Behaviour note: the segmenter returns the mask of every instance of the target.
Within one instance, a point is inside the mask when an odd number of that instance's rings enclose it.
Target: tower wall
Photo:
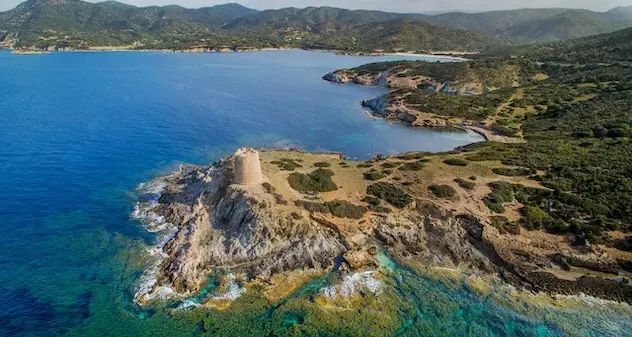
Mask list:
[[[241,185],[253,185],[260,184],[264,181],[258,151],[248,148],[242,148],[235,153],[234,174],[234,183]]]

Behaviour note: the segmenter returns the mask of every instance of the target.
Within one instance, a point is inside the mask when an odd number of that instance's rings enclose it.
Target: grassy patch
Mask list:
[[[381,167],[384,169],[389,169],[396,168],[402,165],[404,163],[398,162],[386,162],[381,165]]]
[[[448,165],[453,166],[459,166],[463,167],[468,166],[468,162],[466,160],[458,158],[449,158],[443,161],[443,162]]]
[[[275,161],[270,162],[270,163],[278,166],[281,170],[286,171],[293,171],[297,168],[301,168],[303,166],[299,164],[297,160],[290,159],[286,158],[282,158],[282,159]]]
[[[519,225],[514,222],[508,221],[510,220],[503,216],[492,216],[491,219],[491,225],[499,230],[500,233],[503,234],[509,233],[515,235],[520,234],[520,230]]]
[[[371,163],[363,162],[365,163],[361,163],[357,165],[357,168],[369,168],[373,166],[373,164]]]
[[[367,194],[374,196],[383,200],[391,204],[396,207],[400,208],[404,208],[412,203],[412,197],[402,190],[393,185],[389,183],[382,182],[378,182],[367,187]]]
[[[385,172],[379,171],[373,169],[369,171],[364,173],[363,174],[363,178],[366,180],[374,181],[382,179],[388,176],[387,175]]]
[[[465,180],[460,178],[458,178],[454,180],[460,187],[469,190],[471,190],[475,189],[476,185],[476,184],[470,181]]]
[[[318,162],[314,164],[314,167],[321,168],[326,168],[331,167],[331,164],[330,164],[326,162]]]
[[[417,153],[409,153],[398,156],[396,158],[403,160],[418,160],[423,158],[425,154],[423,152],[419,152]]]
[[[492,171],[496,174],[504,176],[514,177],[519,176],[527,176],[536,172],[528,168],[493,168]]]
[[[456,190],[450,186],[448,185],[432,185],[427,188],[437,197],[442,198],[450,198],[456,196]]]
[[[308,174],[294,172],[287,178],[290,185],[294,190],[305,193],[322,192],[327,192],[336,190],[338,188],[331,178],[334,174],[334,172],[328,169],[320,168]]]
[[[420,171],[425,167],[424,163],[426,162],[422,160],[420,160],[415,162],[409,163],[403,163],[405,164],[401,165],[400,170],[407,171]]]
[[[367,211],[366,207],[353,204],[347,201],[341,200],[337,200],[320,203],[300,200],[295,202],[296,206],[302,207],[311,212],[315,212],[327,214],[330,214],[336,217],[342,218],[361,219]]]

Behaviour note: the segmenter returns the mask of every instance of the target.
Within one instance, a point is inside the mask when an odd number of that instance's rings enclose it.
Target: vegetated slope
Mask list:
[[[544,61],[551,61],[569,63],[591,63],[632,62],[632,27],[615,32],[609,33],[546,44],[536,45],[527,45],[508,48],[497,50],[487,54],[490,56],[516,56],[529,57]]]
[[[104,43],[125,44],[147,38],[170,39],[169,35],[185,35],[208,34],[218,29],[222,25],[238,17],[255,11],[236,4],[230,4],[198,9],[188,9],[178,6],[154,7],[145,7],[141,8],[111,1],[94,4],[77,0],[29,0],[9,11],[0,13],[0,27],[19,38],[21,45],[34,45],[39,46],[52,44],[63,36],[69,36],[74,39],[85,41],[92,45]]]
[[[292,8],[271,11],[257,12],[235,4],[224,5],[193,10],[175,6],[140,8],[115,2],[107,2],[95,4],[74,0],[30,0],[3,14],[0,18],[0,26],[8,31],[6,39],[11,39],[14,47],[58,48],[72,48],[79,49],[103,45],[133,45],[139,48],[161,48],[184,49],[192,47],[212,48],[225,47],[275,47],[284,46],[359,51],[371,51],[375,49],[417,51],[440,50],[476,51],[487,50],[496,43],[482,34],[431,25],[414,19],[425,17],[421,15],[388,13],[375,11],[356,11],[327,7],[298,9]]]
[[[295,8],[285,8],[277,10],[266,10],[239,18],[226,25],[224,28],[229,29],[258,29],[262,28],[279,29],[291,28],[308,30],[316,33],[317,32],[348,29],[372,23],[382,22],[396,19],[407,18],[413,20],[423,20],[426,16],[419,14],[406,14],[390,13],[378,11],[358,10],[351,10],[329,7],[308,7],[303,9]]]
[[[563,13],[553,16],[503,28],[496,31],[495,35],[516,41],[533,42],[549,42],[562,40],[611,32],[631,26],[630,22],[605,20],[601,14],[593,12],[580,10],[570,10]]]
[[[482,32],[493,33],[498,29],[522,24],[528,22],[542,19],[560,14],[568,10],[559,8],[545,9],[525,9],[498,11],[494,11],[478,13],[465,13],[455,12],[436,15],[428,18],[429,22],[455,28],[482,31]]]
[[[455,29],[433,25],[422,22],[415,22],[404,19],[398,19],[382,23],[365,25],[354,30],[354,36],[357,40],[357,44],[362,46],[366,49],[408,50],[423,51],[435,50],[448,51],[477,51],[486,50],[499,43],[477,32]]]

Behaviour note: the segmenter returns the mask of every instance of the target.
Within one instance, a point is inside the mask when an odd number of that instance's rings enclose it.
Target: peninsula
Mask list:
[[[323,78],[334,82],[389,86],[392,92],[381,98],[362,103],[380,115],[404,121],[413,126],[474,126],[502,136],[502,142],[492,140],[437,154],[415,152],[392,156],[380,156],[360,163],[335,154],[245,149],[211,166],[182,166],[178,171],[141,187],[142,197],[135,213],[151,230],[163,232],[163,240],[156,246],[154,266],[146,272],[135,300],[142,304],[171,299],[222,309],[244,293],[258,292],[272,303],[283,300],[308,283],[335,272],[337,276],[317,293],[314,301],[324,307],[346,307],[363,299],[389,295],[387,277],[391,263],[401,263],[425,275],[447,274],[462,279],[478,292],[499,281],[525,291],[553,295],[588,295],[604,299],[632,303],[632,245],[630,240],[632,180],[629,157],[632,153],[630,118],[631,67],[623,63],[591,63],[573,65],[540,61],[524,56],[493,58],[461,63],[387,62],[332,72]],[[575,54],[564,44],[548,47],[549,52],[557,48],[577,57],[583,49],[593,54],[614,47],[610,42],[601,47],[592,39],[574,41]]]

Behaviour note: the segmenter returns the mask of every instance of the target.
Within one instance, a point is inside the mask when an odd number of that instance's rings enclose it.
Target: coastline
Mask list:
[[[441,51],[426,53],[392,52],[380,52],[350,51],[330,49],[320,49],[293,47],[281,47],[251,48],[247,47],[241,48],[227,48],[221,47],[176,49],[139,49],[111,46],[96,46],[89,49],[61,49],[59,50],[15,48],[0,48],[0,50],[7,50],[16,55],[35,55],[57,53],[88,53],[111,52],[138,52],[175,53],[243,53],[254,52],[277,51],[287,51],[298,50],[312,52],[321,52],[347,56],[387,57],[392,56],[430,58],[458,61],[469,61],[469,59],[459,55]],[[464,53],[461,55],[473,55],[477,53]]]

